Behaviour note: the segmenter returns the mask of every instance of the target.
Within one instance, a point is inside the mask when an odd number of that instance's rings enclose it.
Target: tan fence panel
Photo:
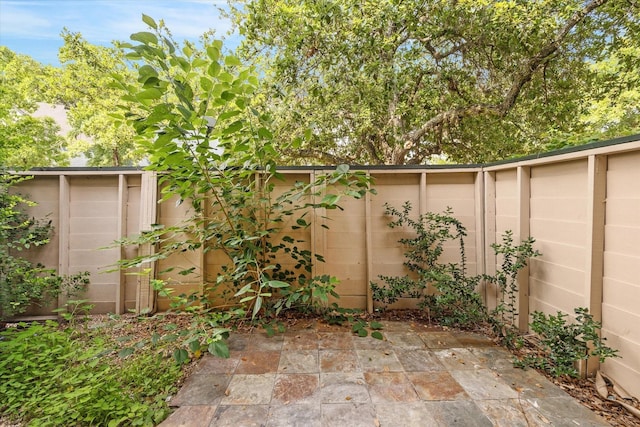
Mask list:
[[[585,265],[587,245],[585,238],[587,234],[587,160],[580,160],[568,162],[531,167],[530,233],[536,240],[536,247],[543,255],[531,261],[530,288],[530,313],[537,310],[554,315],[558,310],[568,313],[573,313],[573,308],[586,306],[585,277]]]
[[[608,161],[605,238],[603,304],[602,308],[603,334],[607,339],[607,344],[620,350],[622,358],[608,360],[602,368],[633,395],[640,396],[640,210],[640,152],[609,156]]]

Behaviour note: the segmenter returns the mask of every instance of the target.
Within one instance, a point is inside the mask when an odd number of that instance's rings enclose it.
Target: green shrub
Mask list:
[[[406,249],[404,266],[415,276],[378,276],[385,284],[371,283],[373,299],[384,304],[392,304],[401,297],[408,297],[420,299],[419,306],[430,310],[431,314],[445,325],[458,326],[470,326],[483,322],[486,318],[486,311],[481,298],[476,289],[481,276],[467,276],[466,256],[464,238],[467,234],[466,229],[462,223],[454,217],[450,207],[442,213],[427,213],[419,216],[417,220],[411,218],[410,213],[412,208],[411,203],[406,201],[401,211],[385,203],[385,214],[395,218],[389,224],[390,228],[407,227],[414,231],[414,236],[398,240]],[[441,263],[440,258],[444,250],[444,245],[450,241],[457,242],[460,256],[458,263]]]
[[[123,426],[152,426],[163,420],[170,412],[164,399],[176,389],[174,385],[180,374],[180,369],[171,359],[163,358],[158,353],[147,352],[123,359],[112,355],[113,349],[107,337],[102,335],[86,336],[75,333],[73,329],[61,330],[54,321],[44,324],[20,324],[18,328],[8,329],[0,334],[0,411],[9,418],[35,426],[84,425]]]
[[[575,323],[567,323],[568,315],[558,311],[556,315],[547,315],[537,311],[532,314],[531,330],[538,334],[542,354],[530,355],[517,362],[515,366],[526,367],[533,367],[544,370],[557,377],[564,375],[576,377],[580,374],[576,365],[579,361],[586,360],[593,356],[597,356],[600,362],[604,362],[608,358],[617,356],[617,351],[603,344],[606,338],[600,338],[601,323],[594,320],[587,308],[575,308],[576,319]]]

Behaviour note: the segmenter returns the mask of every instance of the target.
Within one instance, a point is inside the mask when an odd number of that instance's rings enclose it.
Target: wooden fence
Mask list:
[[[640,135],[508,162],[478,166],[424,167],[365,167],[374,180],[377,194],[341,203],[345,210],[316,211],[310,228],[298,234],[312,252],[324,255],[326,263],[317,264],[315,273],[336,275],[341,281],[337,289],[342,305],[370,310],[374,309],[369,283],[382,275],[404,275],[403,248],[397,243],[407,230],[390,229],[384,213],[385,202],[399,208],[406,201],[412,202],[414,213],[439,212],[450,206],[468,230],[466,245],[470,274],[493,273],[498,263],[490,244],[500,241],[503,231],[512,229],[516,239],[532,235],[542,256],[531,261],[530,268],[520,275],[519,308],[522,314],[537,310],[552,314],[559,310],[572,315],[574,307],[588,307],[596,319],[603,321],[603,333],[609,345],[620,350],[622,358],[607,361],[602,368],[632,394],[640,395]],[[96,312],[122,313],[130,309],[167,309],[168,300],[156,298],[149,281],[156,276],[171,282],[180,292],[201,287],[204,280],[214,279],[222,263],[214,253],[184,253],[158,263],[147,276],[106,271],[119,260],[152,248],[107,248],[116,239],[148,229],[152,223],[173,224],[189,215],[187,204],[157,203],[157,182],[154,174],[134,169],[73,169],[33,170],[34,179],[22,183],[20,191],[39,203],[31,212],[38,217],[50,215],[56,230],[52,243],[33,252],[29,255],[64,274],[87,270],[92,273],[87,298],[93,302]],[[310,182],[327,168],[291,168],[282,170],[287,179],[283,186],[297,181]],[[193,279],[173,273],[155,274],[168,266],[196,267]],[[494,286],[483,284],[481,291],[489,308],[496,307],[497,292]],[[459,258],[456,246],[445,250],[445,260],[455,261]],[[31,310],[31,314],[50,314],[54,306]],[[526,331],[529,316],[520,315],[519,326]]]

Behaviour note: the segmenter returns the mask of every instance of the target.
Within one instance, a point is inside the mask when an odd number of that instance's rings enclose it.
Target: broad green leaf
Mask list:
[[[219,340],[220,341],[215,341],[209,344],[208,348],[208,352],[218,357],[223,358],[230,358],[230,352],[227,344],[225,341]]]
[[[241,65],[241,61],[236,57],[232,55],[229,55],[225,57],[225,65],[230,66],[237,66]]]
[[[186,349],[178,348],[174,350],[173,355],[175,361],[179,364],[184,364],[188,363],[189,359],[189,355]]]
[[[379,330],[383,328],[383,324],[379,322],[375,321],[373,321],[368,325],[372,328],[370,329]]]
[[[158,27],[154,19],[147,15],[143,14],[142,13],[142,18],[143,22],[147,24],[150,27],[157,30],[158,28]]]
[[[135,352],[134,348],[130,347],[125,347],[127,348],[124,348],[118,352],[118,357],[123,359],[131,355]]]
[[[190,342],[189,343],[189,349],[192,351],[190,352],[195,352],[201,348],[200,343],[198,340],[194,340]]]
[[[290,284],[288,283],[276,280],[266,281],[265,285],[274,288],[285,288],[290,287]]]
[[[340,197],[341,196],[333,194],[329,194],[325,196],[324,196],[321,202],[321,204],[329,205],[331,206],[335,205],[339,201]]]
[[[377,331],[373,331],[371,334],[371,337],[379,340],[383,340],[383,336],[381,332]]]
[[[349,172],[349,166],[345,164],[340,164],[342,165],[338,165],[336,169],[336,172],[341,174],[345,174]]]
[[[156,45],[158,44],[158,40],[156,36],[152,33],[148,32],[138,32],[138,33],[131,34],[130,39],[137,41],[138,41],[147,45],[152,44]]]

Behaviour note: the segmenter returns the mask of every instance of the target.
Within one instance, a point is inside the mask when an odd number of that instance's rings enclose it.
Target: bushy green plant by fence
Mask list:
[[[311,227],[309,218],[314,209],[337,209],[342,196],[361,198],[369,190],[369,180],[365,173],[351,172],[345,164],[331,172],[317,175],[311,182],[297,182],[289,187],[276,188],[276,183],[285,178],[275,169],[279,155],[270,130],[270,118],[259,111],[253,98],[258,82],[255,70],[243,66],[237,57],[223,54],[221,41],[206,39],[202,50],[188,43],[181,47],[173,41],[164,26],[146,15],[142,17],[151,30],[131,35],[134,44],[123,44],[128,51],[127,57],[138,62],[138,85],[130,85],[122,79],[119,84],[128,91],[127,99],[135,104],[136,111],[127,111],[119,118],[133,124],[151,163],[147,169],[158,171],[164,200],[173,199],[192,205],[194,215],[182,224],[165,227],[160,225],[136,238],[125,240],[123,244],[151,243],[156,249],[153,254],[126,261],[120,265],[124,268],[134,267],[146,262],[155,262],[185,251],[202,250],[205,255],[211,252],[227,260],[216,277],[199,277],[205,291],[199,294],[176,296],[176,303],[192,311],[205,312],[213,309],[209,296],[226,297],[228,305],[239,307],[252,318],[298,306],[311,307],[326,304],[330,295],[337,296],[334,290],[337,279],[328,275],[313,276],[313,263],[322,261],[321,255],[312,253],[293,232]],[[185,276],[194,273],[195,268],[186,268],[177,272]],[[296,141],[280,150],[296,150]],[[171,284],[158,284],[168,295]]]
[[[491,313],[489,319],[495,333],[506,346],[510,348],[514,347],[519,333],[516,322],[519,314],[517,307],[518,285],[518,276],[520,271],[527,266],[530,258],[542,255],[532,247],[536,240],[531,237],[522,240],[520,244],[514,245],[512,230],[506,230],[502,237],[502,243],[491,244],[495,254],[501,258],[500,266],[496,270],[495,275],[484,275],[483,277],[487,282],[495,284],[499,293],[498,305]]]
[[[36,204],[20,194],[10,191],[11,188],[29,178],[16,176],[0,171],[0,320],[23,313],[32,303],[41,303],[56,297],[63,291],[71,295],[76,295],[84,290],[88,282],[88,272],[66,277],[58,275],[55,270],[46,268],[42,264],[32,262],[25,257],[26,251],[49,243],[53,228],[49,220],[38,220],[26,214],[25,209]]]
[[[411,218],[411,203],[406,201],[401,211],[385,203],[385,214],[394,218],[389,224],[390,228],[404,227],[410,229],[414,236],[400,239],[399,242],[406,248],[404,265],[415,276],[378,276],[385,284],[371,283],[373,298],[385,304],[392,304],[401,297],[418,298],[420,307],[429,309],[430,313],[445,325],[469,326],[483,322],[486,318],[486,311],[481,298],[476,289],[481,276],[468,276],[464,238],[467,234],[466,229],[462,223],[454,217],[450,207],[442,213],[425,213],[415,219]],[[459,251],[459,263],[444,263],[440,261],[445,244],[452,241],[458,243]]]
[[[577,308],[574,310],[576,315],[575,322],[567,322],[568,315],[558,311],[556,315],[548,315],[537,311],[532,314],[531,330],[536,333],[539,339],[540,354],[528,355],[516,362],[516,366],[527,367],[533,367],[544,370],[555,376],[569,375],[577,378],[579,374],[577,362],[586,361],[595,355],[602,364],[607,358],[618,357],[617,350],[610,348],[604,343],[606,338],[600,338],[601,323],[594,320],[587,308]]]
[[[168,415],[169,409],[165,399],[175,391],[175,384],[181,373],[177,365],[157,351],[141,352],[131,357],[124,358],[115,356],[116,346],[112,337],[97,331],[90,335],[78,334],[74,328],[62,329],[55,322],[23,324],[0,333],[0,412],[9,419],[36,426],[50,426],[71,425],[82,426],[97,425],[114,427],[119,426],[155,426]]]

